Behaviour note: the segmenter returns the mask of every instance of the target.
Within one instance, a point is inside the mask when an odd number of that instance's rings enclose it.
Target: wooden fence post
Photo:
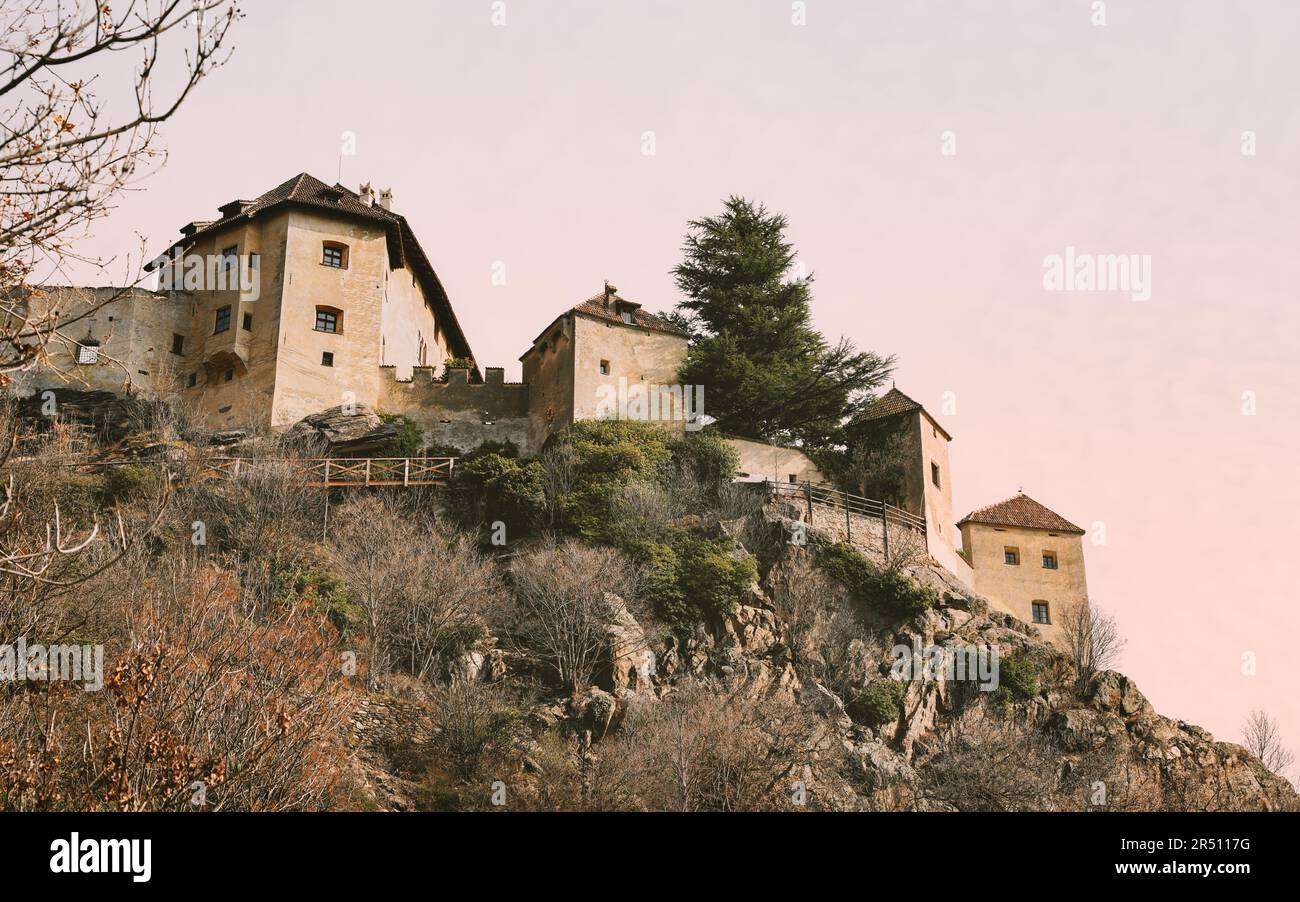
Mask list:
[[[813,521],[813,499],[811,482],[809,479],[805,484],[805,488],[807,503],[808,524],[811,525]]]
[[[888,534],[887,503],[882,501],[881,504],[882,512],[881,516],[882,522],[883,550],[886,566],[888,566],[889,560],[889,543]]]
[[[846,526],[846,540],[851,544],[851,522],[849,502],[849,496],[845,493],[844,498]]]

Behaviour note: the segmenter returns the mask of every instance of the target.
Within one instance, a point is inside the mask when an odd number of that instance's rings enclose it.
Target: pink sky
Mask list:
[[[1188,719],[1234,741],[1250,707],[1269,709],[1300,752],[1300,707],[1289,670],[1300,618],[1289,590],[1299,488],[1289,469],[1300,446],[1300,315],[1297,311],[1300,129],[1294,111],[1300,7],[1291,2],[1107,2],[1107,25],[1093,26],[1090,1],[954,2],[807,0],[807,25],[793,26],[789,0],[505,1],[506,25],[493,26],[490,0],[447,3],[247,0],[232,62],[206,82],[167,130],[168,165],[97,228],[81,250],[102,256],[132,251],[138,231],[160,252],[188,220],[214,218],[219,203],[255,196],[304,169],[330,182],[339,177],[341,133],[355,132],[358,154],[342,160],[342,181],[391,187],[447,288],[479,361],[519,378],[517,358],[544,323],[609,280],[650,309],[668,309],[678,300],[671,278],[687,219],[716,212],[724,195],[742,193],[790,216],[789,236],[816,277],[813,316],[822,331],[898,357],[897,386],[925,404],[953,434],[954,498],[958,515],[1023,490],[1085,528],[1104,521],[1108,544],[1086,547],[1091,597],[1118,618],[1129,643],[1120,664],[1165,715]],[[1042,289],[1042,259],[1073,245],[1079,253],[1151,255],[1154,293],[1142,304],[1121,293],[1049,293]],[[1258,155],[1241,154],[1242,131],[1257,133]],[[957,155],[941,155],[941,133],[955,132]],[[1242,675],[1243,653],[1256,653],[1257,676]],[[943,392],[956,393],[956,415],[942,415]],[[1257,414],[1241,414],[1245,391],[1256,393]],[[504,262],[507,285],[492,285],[494,262]],[[642,154],[644,132],[654,131],[655,155]]]

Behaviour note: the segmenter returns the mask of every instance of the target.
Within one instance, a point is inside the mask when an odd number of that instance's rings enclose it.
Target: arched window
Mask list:
[[[348,245],[332,241],[324,241],[323,249],[322,265],[344,269],[348,268]]]
[[[328,306],[316,306],[314,331],[333,333],[342,333],[343,311],[337,308]]]

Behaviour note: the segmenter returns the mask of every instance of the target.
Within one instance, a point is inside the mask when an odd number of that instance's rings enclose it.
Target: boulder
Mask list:
[[[615,614],[607,631],[606,647],[603,651],[603,662],[596,678],[597,684],[611,692],[623,689],[629,689],[636,692],[650,690],[656,669],[656,655],[649,645],[645,632],[620,597],[610,594],[605,597]]]
[[[381,449],[399,434],[397,427],[384,422],[372,408],[363,404],[337,406],[305,417],[290,427],[287,434],[292,439],[303,443],[329,456],[344,456],[367,453]]]

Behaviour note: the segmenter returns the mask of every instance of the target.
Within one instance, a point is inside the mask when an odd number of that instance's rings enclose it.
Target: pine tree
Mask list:
[[[813,276],[793,274],[795,252],[784,236],[786,218],[744,198],[733,196],[726,201],[723,214],[690,222],[684,246],[684,261],[673,270],[678,288],[686,296],[677,311],[691,322],[692,344],[681,374],[682,382],[705,386],[705,411],[725,433],[772,442],[798,444],[810,449],[825,449],[841,443],[841,425],[891,372],[894,358],[858,351],[844,338],[833,346],[811,326],[809,308]]]

